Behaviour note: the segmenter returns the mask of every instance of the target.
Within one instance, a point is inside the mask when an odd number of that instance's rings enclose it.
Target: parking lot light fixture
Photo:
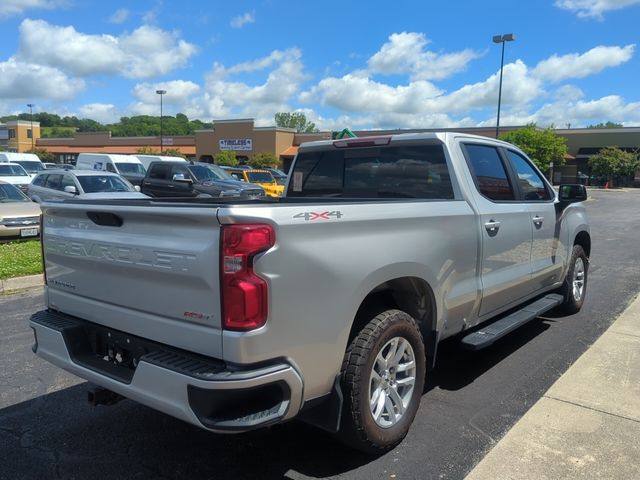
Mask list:
[[[160,94],[160,152],[162,155],[163,151],[163,95],[167,93],[167,92],[168,91],[159,89],[160,90],[156,90],[156,94]]]
[[[496,135],[496,139],[498,138],[499,134],[500,117],[501,101],[501,95],[503,79],[503,68],[504,60],[505,42],[515,41],[515,36],[512,32],[507,34],[493,36],[493,42],[502,44],[501,60],[500,73],[499,85],[498,106],[497,112]]]
[[[27,106],[29,107],[30,111],[31,134],[31,142],[32,144],[31,149],[33,153],[34,147],[34,140],[33,121],[33,108],[35,105],[31,103],[28,103]]]

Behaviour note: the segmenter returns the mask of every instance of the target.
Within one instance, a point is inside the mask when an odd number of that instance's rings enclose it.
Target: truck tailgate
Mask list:
[[[146,205],[55,203],[43,204],[43,239],[49,308],[118,330],[213,357],[222,358],[219,275],[219,226],[216,206],[205,207],[150,203]]]

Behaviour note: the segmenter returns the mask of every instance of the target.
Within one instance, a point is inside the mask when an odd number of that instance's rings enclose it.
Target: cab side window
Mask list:
[[[149,173],[149,178],[153,179],[164,180],[168,180],[170,172],[170,167],[171,166],[159,163],[158,164],[152,165],[151,169]]]
[[[171,167],[171,171],[170,178],[172,179],[174,175],[178,174],[182,174],[186,179],[191,178],[191,175],[189,170],[186,166],[182,165],[174,165]]]
[[[33,185],[38,186],[44,186],[47,179],[48,175],[38,175],[33,181]]]
[[[58,190],[62,190],[61,183],[62,175],[56,174],[54,175],[48,175],[45,185],[46,188]]]
[[[64,190],[65,187],[70,186],[75,187],[77,188],[75,183],[71,175],[63,175],[61,183],[61,190]]]
[[[107,163],[106,166],[106,170],[109,172],[114,173],[118,173],[115,168],[111,163]]]
[[[544,201],[551,200],[552,196],[538,172],[532,166],[526,158],[519,154],[511,150],[507,150],[507,155],[518,177],[518,181],[523,197],[524,201]]]
[[[479,192],[488,199],[494,201],[511,201],[515,199],[514,191],[497,148],[489,145],[471,144],[463,145],[467,155],[468,164]]]

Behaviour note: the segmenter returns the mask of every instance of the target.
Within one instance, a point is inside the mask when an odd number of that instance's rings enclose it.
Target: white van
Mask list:
[[[178,161],[182,161],[186,162],[185,158],[172,156],[153,155],[137,154],[136,156],[141,162],[144,166],[147,171],[149,167],[152,162],[161,161],[170,161],[174,162]]]
[[[0,152],[0,163],[15,163],[21,165],[27,172],[31,178],[35,177],[40,171],[45,169],[44,165],[36,154],[30,153],[4,152]]]
[[[112,154],[90,153],[80,153],[77,159],[76,165],[76,169],[83,170],[92,170],[105,171],[119,174],[135,185],[140,185],[146,173],[146,169],[140,160],[135,155]]]

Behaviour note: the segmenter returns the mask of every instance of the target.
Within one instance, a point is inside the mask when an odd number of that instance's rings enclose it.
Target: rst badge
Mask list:
[[[343,215],[341,211],[326,211],[324,212],[302,212],[297,214],[292,217],[296,219],[302,218],[306,221],[325,220],[330,220],[331,218],[340,219]]]

